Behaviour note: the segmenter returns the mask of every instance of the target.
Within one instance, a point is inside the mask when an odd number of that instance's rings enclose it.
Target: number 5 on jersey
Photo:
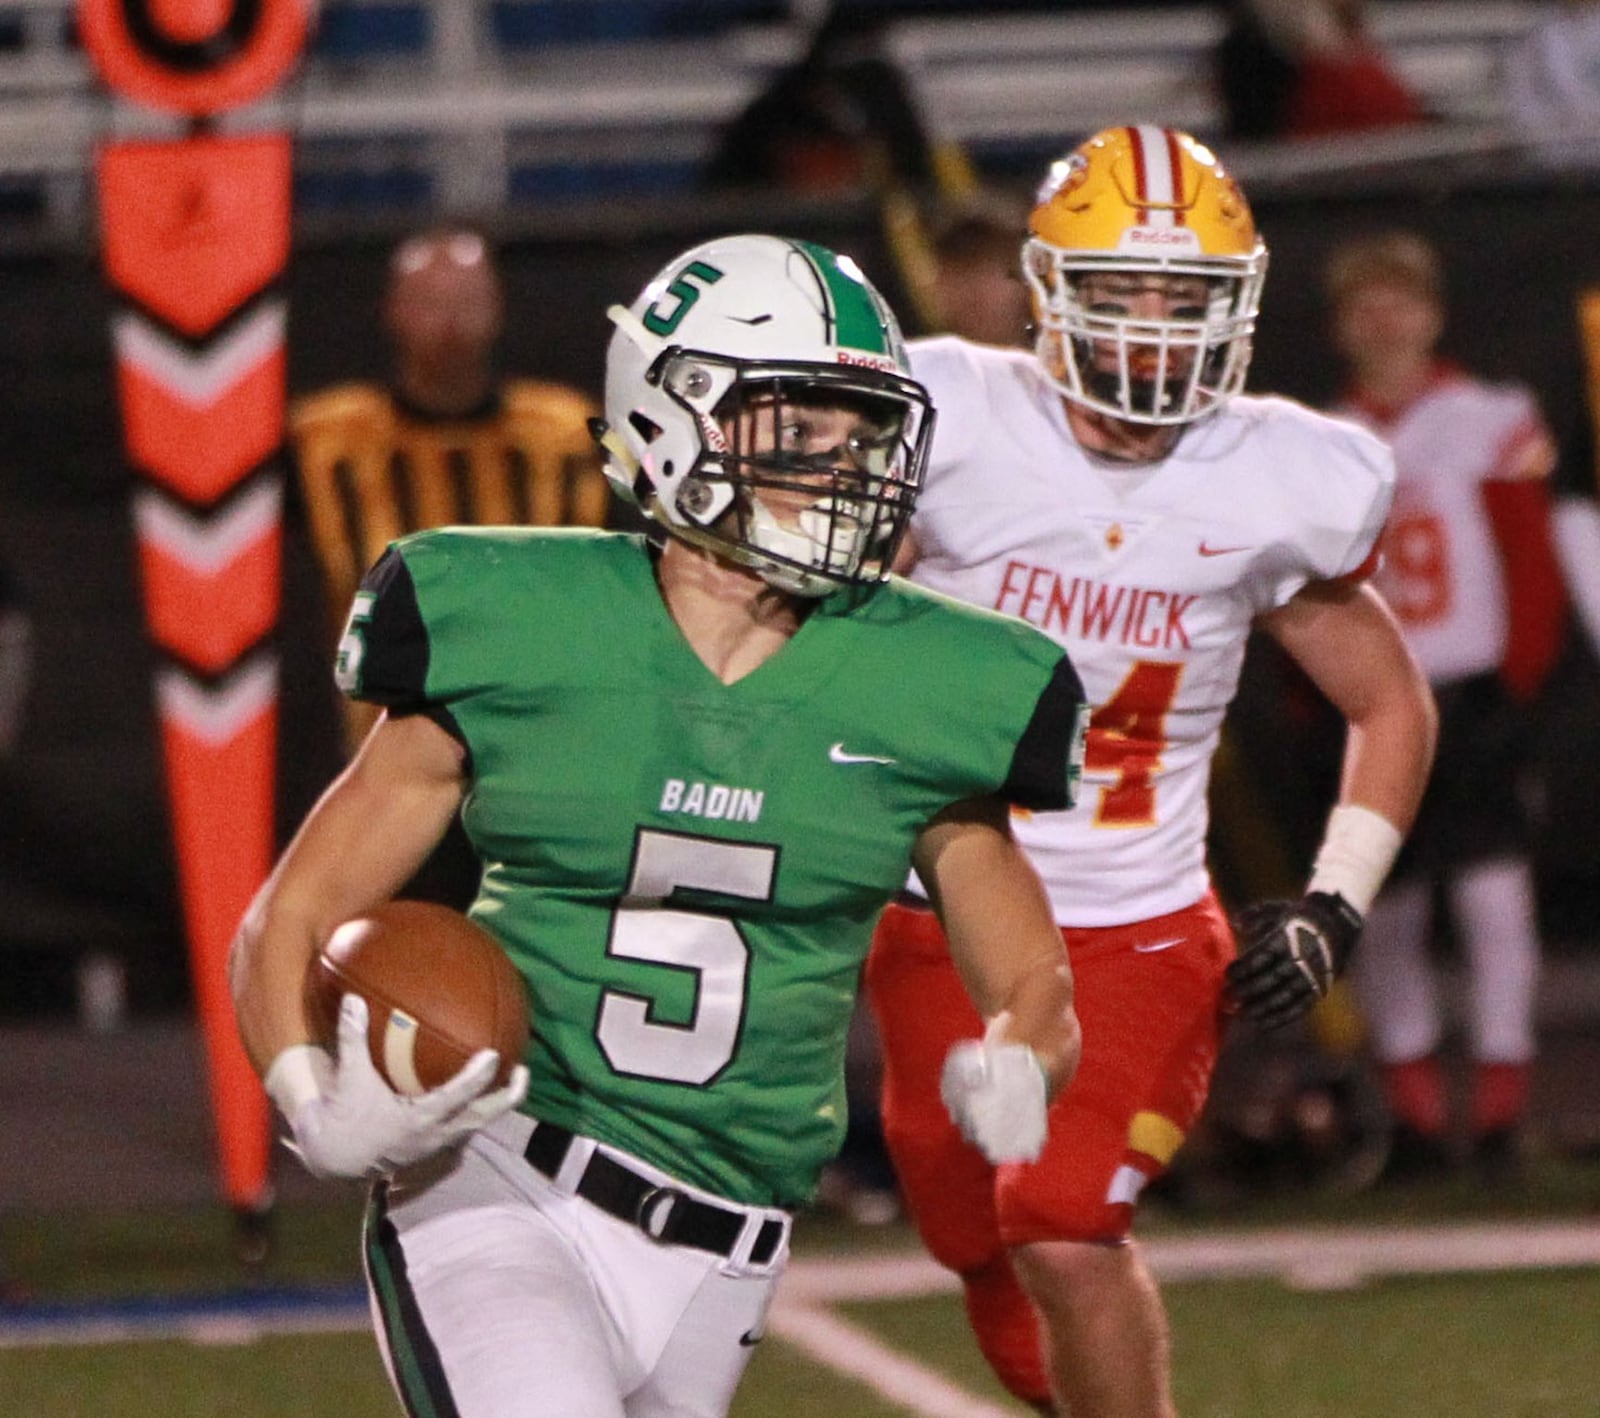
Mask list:
[[[360,684],[360,671],[366,648],[365,639],[367,625],[371,618],[376,596],[372,591],[359,591],[354,598],[351,609],[336,650],[334,673],[335,685],[343,692],[350,694],[358,692]]]
[[[694,976],[695,996],[690,1022],[681,1025],[655,1019],[656,1003],[650,996],[612,989],[603,992],[596,1030],[599,1047],[613,1069],[626,1075],[701,1086],[710,1083],[732,1059],[742,1031],[751,951],[737,924],[726,916],[664,908],[663,904],[681,887],[757,902],[771,900],[778,855],[778,848],[640,828],[626,896],[614,914],[606,954],[688,972]]]

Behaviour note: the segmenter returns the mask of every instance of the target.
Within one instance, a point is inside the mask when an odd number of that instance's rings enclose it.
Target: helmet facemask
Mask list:
[[[853,260],[811,243],[758,233],[716,238],[682,254],[648,283],[630,307],[612,306],[607,312],[615,327],[606,358],[605,424],[598,430],[612,486],[669,534],[750,568],[776,589],[808,597],[883,580],[905,532],[926,460],[934,416],[926,391],[910,377],[899,326],[890,309]]]
[[[1121,420],[1148,425],[1184,425],[1208,413],[1242,390],[1249,366],[1254,325],[1265,268],[1265,252],[1243,259],[1195,257],[1162,261],[1065,251],[1034,237],[1024,247],[1024,272],[1034,293],[1039,327],[1035,351],[1063,394],[1077,404]],[[1195,282],[1193,310],[1181,306],[1160,318],[1138,318],[1118,309],[1101,294],[1117,275],[1135,284],[1157,278],[1187,278]]]
[[[896,374],[871,369],[748,361],[673,346],[661,355],[649,376],[693,421],[700,445],[691,465],[675,478],[654,477],[656,500],[671,497],[671,504],[645,508],[684,538],[755,570],[773,587],[797,595],[815,598],[844,586],[874,583],[885,577],[907,528],[919,484],[932,424],[931,408],[922,387]]]

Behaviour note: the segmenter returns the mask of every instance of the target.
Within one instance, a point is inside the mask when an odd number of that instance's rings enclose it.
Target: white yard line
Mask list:
[[[889,1346],[869,1331],[822,1307],[780,1296],[768,1318],[768,1332],[798,1349],[820,1365],[848,1377],[919,1418],[1014,1418],[1016,1408],[987,1402],[904,1353]]]
[[[1146,1241],[1143,1251],[1157,1277],[1167,1284],[1275,1275],[1294,1288],[1341,1288],[1386,1275],[1485,1272],[1600,1265],[1600,1220],[1349,1228],[1288,1227]],[[916,1418],[1012,1418],[1020,1409],[989,1403],[879,1339],[870,1330],[833,1313],[832,1305],[956,1293],[956,1278],[919,1252],[838,1258],[806,1258],[791,1263],[769,1318],[769,1333],[826,1367],[853,1379]],[[0,1349],[180,1338],[202,1344],[243,1343],[266,1334],[360,1331],[370,1323],[364,1299],[262,1312],[210,1302],[186,1311],[181,1305],[147,1313],[120,1313],[113,1305],[53,1310],[50,1317],[0,1314]]]
[[[1142,1252],[1158,1279],[1169,1283],[1278,1275],[1286,1284],[1315,1288],[1319,1276],[1339,1281],[1405,1274],[1455,1273],[1600,1265],[1600,1221],[1584,1220],[1557,1222],[1511,1222],[1450,1225],[1317,1228],[1291,1227],[1143,1241]],[[957,1290],[955,1278],[921,1253],[836,1259],[814,1258],[793,1261],[782,1284],[785,1297],[813,1304],[890,1299]]]
[[[316,1305],[262,1315],[240,1309],[231,1311],[208,1307],[204,1313],[119,1314],[102,1312],[100,1307],[83,1306],[80,1312],[63,1311],[47,1317],[29,1317],[24,1309],[15,1315],[0,1313],[0,1350],[102,1345],[183,1340],[202,1347],[225,1347],[252,1343],[267,1337],[360,1332],[371,1327],[370,1311],[364,1298],[358,1303]]]
[[[1491,1271],[1600,1264],[1600,1222],[1502,1223],[1448,1226],[1319,1229],[1292,1228],[1144,1242],[1143,1253],[1158,1278],[1167,1283],[1276,1275],[1293,1288],[1342,1289],[1382,1275]],[[821,1364],[852,1378],[918,1418],[1010,1418],[1021,1409],[990,1404],[827,1310],[827,1306],[843,1302],[879,1301],[958,1291],[957,1279],[924,1254],[801,1260],[791,1263],[771,1318],[771,1331]]]
[[[1520,1222],[1326,1229],[1284,1228],[1239,1234],[1168,1239],[1146,1248],[1159,1279],[1172,1282],[1275,1275],[1291,1286],[1320,1289],[1324,1279],[1334,1285],[1393,1275],[1468,1273],[1600,1265],[1600,1221],[1581,1219],[1561,1222]]]

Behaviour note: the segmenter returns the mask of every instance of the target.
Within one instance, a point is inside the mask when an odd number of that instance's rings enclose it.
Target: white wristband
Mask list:
[[[1366,916],[1404,841],[1403,833],[1381,814],[1356,804],[1341,804],[1332,810],[1307,890],[1341,895],[1359,914]]]
[[[289,1047],[278,1054],[269,1067],[263,1081],[265,1091],[285,1117],[291,1120],[300,1107],[325,1095],[334,1071],[333,1060],[327,1050],[309,1043]]]

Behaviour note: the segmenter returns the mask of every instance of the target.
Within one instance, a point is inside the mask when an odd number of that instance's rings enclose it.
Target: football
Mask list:
[[[521,976],[493,936],[460,913],[438,904],[402,900],[389,902],[339,926],[315,959],[307,978],[308,1010],[323,1043],[332,1047],[336,1039],[339,1002],[350,991],[366,999],[370,1016],[368,1042],[372,1061],[390,1086],[402,1094],[415,1095],[449,1081],[478,1049],[493,1048],[501,1058],[495,1086],[505,1083],[530,1041],[530,1006]]]

